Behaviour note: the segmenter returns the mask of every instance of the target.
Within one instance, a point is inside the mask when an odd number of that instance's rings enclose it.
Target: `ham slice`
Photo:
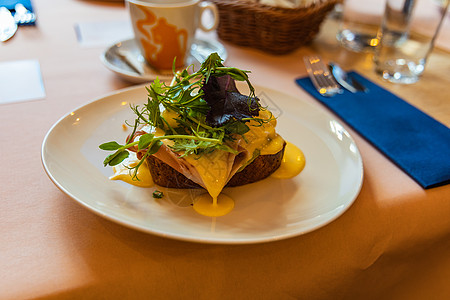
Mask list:
[[[239,155],[221,150],[216,150],[214,154],[204,154],[202,157],[202,164],[209,164],[203,168],[200,166],[195,166],[186,159],[178,154],[172,151],[167,145],[163,144],[157,153],[153,154],[153,156],[159,159],[189,179],[208,190],[208,182],[205,182],[204,178],[206,178],[206,172],[215,170],[213,168],[220,168],[220,173],[223,179],[222,183],[224,187],[227,183],[239,169],[246,160],[248,155],[245,149],[239,146]],[[195,159],[191,160],[192,161],[196,161]],[[220,162],[220,166],[219,166],[218,162]]]

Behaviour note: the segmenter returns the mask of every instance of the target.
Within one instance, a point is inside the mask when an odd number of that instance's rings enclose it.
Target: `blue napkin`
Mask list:
[[[20,3],[25,7],[31,12],[33,12],[33,8],[31,2],[31,0],[0,0],[0,6],[3,6],[10,10],[13,15],[15,14],[15,5],[19,3]],[[21,25],[35,25],[35,22],[29,22],[31,23],[23,24]]]
[[[355,72],[350,72],[349,75],[370,89],[368,93],[361,92],[353,93],[345,90],[343,94],[328,98],[321,96],[316,90],[308,77],[297,79],[296,83],[339,116],[343,120],[424,188],[430,188],[450,183],[450,129],[416,108]]]

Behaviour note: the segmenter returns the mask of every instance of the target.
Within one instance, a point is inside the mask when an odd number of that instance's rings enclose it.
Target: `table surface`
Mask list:
[[[175,299],[182,295],[187,298],[210,299],[252,298],[257,299],[421,299],[432,296],[436,299],[448,299],[450,295],[450,185],[424,190],[356,133],[347,127],[361,151],[364,167],[364,179],[362,189],[354,204],[341,217],[320,229],[297,237],[270,243],[243,245],[219,245],[184,242],[142,233],[111,222],[85,209],[59,190],[48,178],[41,164],[41,144],[46,133],[61,116],[87,102],[132,84],[121,79],[103,66],[98,57],[106,47],[80,47],[73,25],[81,22],[128,20],[126,8],[120,2],[68,0],[34,0],[34,6],[38,16],[37,27],[20,27],[14,38],[0,46],[0,62],[37,58],[40,64],[46,93],[46,99],[0,105],[0,183],[0,299],[131,298]],[[418,83],[408,86],[391,84],[383,81],[374,73],[371,54],[350,53],[338,46],[334,38],[337,23],[330,19],[323,26],[319,35],[311,45],[284,56],[274,56],[224,43],[228,53],[227,65],[252,70],[251,79],[254,84],[277,89],[324,109],[320,104],[295,84],[294,79],[307,74],[301,57],[317,52],[327,59],[336,61],[347,69],[354,69],[449,126],[450,122],[449,96],[444,89],[450,85],[450,54],[437,48],[431,54],[425,73]]]

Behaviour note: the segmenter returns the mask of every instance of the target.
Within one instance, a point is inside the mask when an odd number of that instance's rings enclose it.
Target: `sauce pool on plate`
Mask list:
[[[304,168],[306,164],[305,157],[303,153],[298,147],[291,143],[287,142],[281,165],[271,176],[272,177],[282,179],[287,179],[292,178],[296,176],[301,173]]]

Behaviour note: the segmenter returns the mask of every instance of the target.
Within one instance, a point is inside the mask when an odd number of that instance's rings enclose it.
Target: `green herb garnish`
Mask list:
[[[199,155],[217,150],[222,150],[237,154],[236,150],[230,146],[235,139],[235,135],[242,135],[250,130],[246,123],[253,120],[260,124],[270,121],[256,117],[262,108],[247,75],[248,71],[223,66],[221,57],[216,53],[212,53],[202,64],[199,70],[190,74],[187,69],[175,74],[172,84],[167,85],[157,79],[147,88],[148,96],[148,102],[141,106],[136,105],[130,107],[137,116],[133,126],[133,132],[124,145],[114,142],[105,143],[99,146],[101,150],[116,151],[104,160],[103,164],[113,166],[122,162],[129,154],[128,150],[139,152],[141,157],[140,164],[130,169],[134,169],[133,179],[135,178],[137,170],[147,157],[157,152],[162,144],[162,140],[170,140],[174,142],[168,147],[182,156],[189,155]],[[136,142],[134,136],[142,125],[149,125],[165,133],[161,136],[155,136],[150,133],[142,134]],[[248,96],[240,94],[235,85],[234,80],[247,82],[250,92]],[[163,112],[164,110],[170,112],[170,118]]]
[[[153,198],[160,199],[164,196],[163,192],[159,191],[160,190],[155,190],[152,194]]]

